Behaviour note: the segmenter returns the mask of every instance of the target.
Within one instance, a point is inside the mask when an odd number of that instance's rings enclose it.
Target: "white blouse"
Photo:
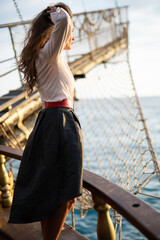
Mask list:
[[[54,24],[54,28],[51,34],[50,38],[43,48],[40,50],[39,55],[36,61],[37,79],[36,86],[40,94],[41,99],[43,104],[45,102],[55,102],[60,101],[64,99],[68,99],[73,101],[74,91],[74,86],[75,82],[71,71],[65,59],[60,55],[65,46],[71,36],[72,30],[73,25],[72,20],[69,15],[65,10],[61,8],[57,8],[56,12],[50,13],[51,20]]]

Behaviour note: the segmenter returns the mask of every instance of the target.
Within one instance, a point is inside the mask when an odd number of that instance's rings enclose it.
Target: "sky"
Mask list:
[[[130,61],[133,77],[137,91],[139,96],[160,96],[160,56],[159,58],[160,50],[160,0],[97,0],[64,0],[63,2],[69,5],[73,12],[76,13],[84,11],[88,11],[101,9],[105,9],[115,7],[117,3],[119,7],[120,6],[129,5],[129,14],[128,14],[130,23],[129,28],[129,43]],[[52,3],[55,3],[55,1],[47,0],[17,0],[18,5],[24,20],[30,20],[38,13],[47,6]],[[12,0],[0,0],[0,24],[1,24],[19,21],[19,18]],[[2,44],[3,38],[3,33],[4,32],[0,31],[0,44]],[[4,59],[1,52],[0,60]],[[1,96],[1,90],[0,93]]]

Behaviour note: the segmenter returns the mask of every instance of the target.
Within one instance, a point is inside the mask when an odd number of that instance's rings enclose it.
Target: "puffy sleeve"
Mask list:
[[[58,7],[56,11],[57,12],[54,12],[50,13],[51,21],[53,22],[54,26],[53,32],[51,34],[50,38],[46,44],[45,45],[43,49],[47,58],[52,58],[55,60],[58,58],[61,52],[64,48],[70,37],[72,32],[72,20],[68,13],[63,9]]]

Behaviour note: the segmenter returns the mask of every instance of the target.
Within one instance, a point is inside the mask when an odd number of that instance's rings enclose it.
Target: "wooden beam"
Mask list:
[[[74,61],[69,63],[69,65],[73,75],[83,75],[85,74],[101,63],[106,62],[116,54],[117,50],[121,49],[125,49],[127,46],[127,39],[125,38],[119,38],[108,44],[93,51],[92,54],[92,56],[90,52],[81,56],[81,58],[77,59]]]
[[[1,98],[0,96],[0,101],[4,101],[12,99],[12,98],[16,96],[2,96]]]
[[[5,102],[4,104],[0,105],[0,111],[2,111],[6,109],[7,108],[20,100],[21,100],[27,96],[27,91],[23,92],[19,94],[16,96],[12,96],[12,98],[8,101]],[[6,96],[8,97],[5,99],[5,97],[5,96],[0,98],[1,99],[8,100],[10,96]]]
[[[38,109],[40,108],[41,104],[40,96],[38,92],[35,92],[30,98],[26,99],[25,99],[20,103],[18,104],[10,111],[5,112],[4,114],[0,115],[0,123],[4,122],[5,121],[8,123],[6,124],[12,125],[14,121],[14,125],[16,125],[18,122],[19,117],[18,112],[20,111],[23,115],[23,119],[21,119],[22,121],[29,116]],[[7,102],[6,103],[7,105]]]
[[[7,146],[1,145],[0,146],[0,154],[13,158],[20,160],[22,159],[23,150],[19,149],[12,148]]]

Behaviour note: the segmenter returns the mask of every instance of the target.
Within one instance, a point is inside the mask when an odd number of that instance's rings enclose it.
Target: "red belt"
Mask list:
[[[44,102],[45,106],[45,108],[60,107],[66,107],[73,108],[74,110],[74,105],[72,101],[67,99],[64,99],[64,100],[56,102]]]

